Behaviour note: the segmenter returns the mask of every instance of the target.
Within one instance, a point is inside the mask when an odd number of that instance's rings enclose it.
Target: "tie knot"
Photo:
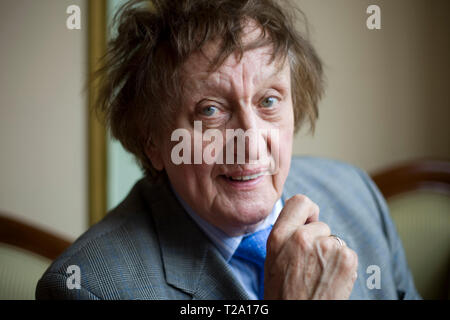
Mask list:
[[[235,256],[240,258],[251,262],[255,264],[261,268],[264,266],[264,262],[266,257],[266,245],[268,237],[272,228],[272,226],[265,229],[260,230],[243,238],[239,246],[236,250],[234,254]]]

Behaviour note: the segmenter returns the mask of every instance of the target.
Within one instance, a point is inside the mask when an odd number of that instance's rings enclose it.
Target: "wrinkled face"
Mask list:
[[[282,64],[277,60],[270,62],[270,48],[266,47],[246,51],[240,61],[234,53],[213,73],[208,72],[209,64],[215,55],[218,45],[212,43],[203,48],[203,53],[193,54],[185,64],[183,70],[183,102],[175,115],[175,125],[150,158],[155,168],[165,170],[173,187],[189,206],[201,217],[231,236],[235,236],[254,230],[270,213],[276,201],[280,198],[290,166],[294,126],[289,63],[287,58]],[[227,134],[237,129],[252,133],[244,144],[245,163],[238,162],[238,140]],[[207,163],[202,155],[195,163],[194,154],[203,155],[207,146],[215,141],[216,148],[210,154],[214,156],[216,161]],[[197,139],[209,129],[214,129],[215,134],[221,133],[224,139]],[[179,158],[174,162],[174,155],[180,155],[191,160],[179,164]],[[226,147],[233,139],[236,147],[230,148],[235,154],[231,156]],[[176,140],[172,134],[177,129],[182,129],[184,140],[178,135]],[[259,35],[256,30],[247,34],[247,39]],[[258,145],[258,151],[252,151],[249,145]],[[187,147],[180,150],[180,141]],[[223,161],[217,161],[219,155],[223,155]],[[267,156],[263,157],[262,148]]]

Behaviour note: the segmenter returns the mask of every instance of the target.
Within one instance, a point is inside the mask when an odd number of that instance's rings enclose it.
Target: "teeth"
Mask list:
[[[246,176],[238,176],[230,177],[232,176],[228,176],[226,177],[232,179],[230,180],[241,181],[245,181],[255,179],[264,174],[264,172],[262,172],[257,174]]]

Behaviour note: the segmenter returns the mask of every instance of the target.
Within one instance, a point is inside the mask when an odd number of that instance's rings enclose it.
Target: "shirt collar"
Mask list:
[[[208,237],[213,242],[227,262],[231,259],[234,253],[238,247],[242,239],[246,235],[231,237],[220,229],[214,226],[202,218],[197,214],[194,211],[177,193],[169,182],[171,188],[177,199],[188,214],[197,224]],[[283,207],[283,198],[279,198],[275,204],[271,212],[262,223],[258,227],[255,232],[266,228],[273,225],[276,221]]]

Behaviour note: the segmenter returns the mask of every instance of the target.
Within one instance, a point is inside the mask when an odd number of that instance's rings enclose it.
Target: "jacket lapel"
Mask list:
[[[151,186],[151,191],[145,192],[150,205],[160,245],[165,274],[167,283],[191,295],[195,299],[249,299],[248,295],[234,276],[232,271],[217,249],[184,210],[175,197],[166,180],[157,186]]]

